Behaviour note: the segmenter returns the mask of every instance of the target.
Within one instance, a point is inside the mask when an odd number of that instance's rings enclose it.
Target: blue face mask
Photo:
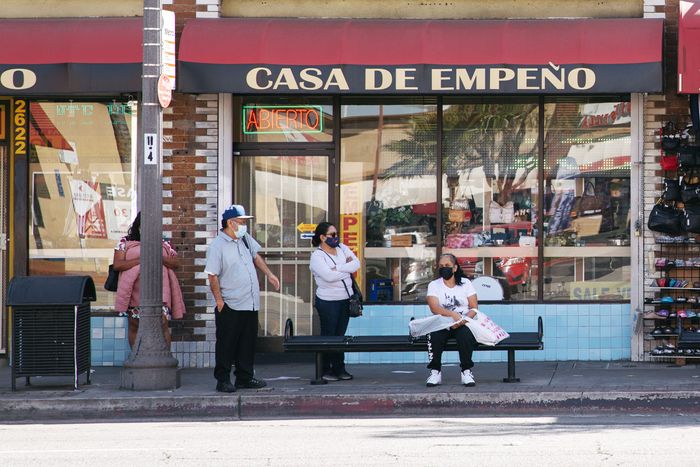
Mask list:
[[[238,225],[236,232],[236,237],[238,238],[242,238],[247,232],[247,225]]]
[[[329,237],[331,236],[327,237],[325,241],[328,246],[332,248],[335,248],[339,246],[340,240],[338,237]]]

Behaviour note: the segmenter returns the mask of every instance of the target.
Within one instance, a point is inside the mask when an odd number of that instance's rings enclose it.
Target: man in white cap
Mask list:
[[[254,378],[254,358],[258,327],[258,312],[260,308],[260,287],[255,267],[261,270],[275,290],[280,290],[280,281],[271,271],[258,253],[262,247],[247,233],[247,221],[254,216],[246,215],[244,207],[237,205],[231,205],[222,213],[221,230],[208,249],[205,271],[208,275],[211,291],[216,301],[215,318],[216,329],[215,366],[214,375],[217,381],[216,391],[230,393],[242,388],[258,389],[266,386],[265,380]],[[235,365],[236,384],[232,384],[230,376],[232,365]]]

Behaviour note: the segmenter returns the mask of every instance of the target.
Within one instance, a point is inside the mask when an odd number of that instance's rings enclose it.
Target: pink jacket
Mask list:
[[[120,273],[119,278],[118,289],[116,293],[115,311],[125,311],[131,307],[135,307],[140,305],[140,265],[138,265]],[[185,306],[180,286],[174,271],[164,266],[163,267],[163,302],[171,311],[173,319],[181,319],[185,311]],[[140,258],[140,242],[136,241],[128,241],[125,248],[126,260]],[[163,256],[174,256],[177,254],[164,244],[163,251]]]

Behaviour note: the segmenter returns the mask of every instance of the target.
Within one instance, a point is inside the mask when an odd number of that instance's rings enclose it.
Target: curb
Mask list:
[[[240,397],[192,396],[172,396],[167,397],[89,398],[22,399],[12,399],[0,400],[0,420],[5,421],[21,422],[45,420],[117,420],[153,418],[160,419],[187,418],[187,417],[200,418],[239,419]]]
[[[113,398],[0,399],[0,421],[31,422],[51,420],[98,420],[212,418],[230,420],[257,419],[353,417],[379,417],[503,415],[586,415],[594,412],[612,414],[700,413],[700,391],[650,392],[589,392],[571,391],[528,393],[524,392],[502,393],[359,394],[345,395],[260,395],[256,394],[229,396],[172,396]]]
[[[252,396],[241,398],[240,419],[275,418],[393,416],[457,416],[486,415],[530,415],[553,414],[583,415],[591,413],[700,413],[700,391],[684,392],[590,392],[492,393],[470,394],[466,393],[354,395],[308,396]]]

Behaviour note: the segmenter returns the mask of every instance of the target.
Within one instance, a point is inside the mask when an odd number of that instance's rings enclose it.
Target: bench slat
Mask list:
[[[406,335],[391,335],[387,336],[290,336],[284,342],[284,349],[288,351],[305,351],[309,352],[322,351],[373,352],[382,351],[416,351],[427,350],[427,338],[415,339],[415,340]],[[475,350],[482,351],[529,350],[537,350],[543,348],[537,332],[522,332],[520,333],[512,333],[510,337],[495,346],[478,345]],[[456,341],[449,339],[446,350],[456,350]]]

